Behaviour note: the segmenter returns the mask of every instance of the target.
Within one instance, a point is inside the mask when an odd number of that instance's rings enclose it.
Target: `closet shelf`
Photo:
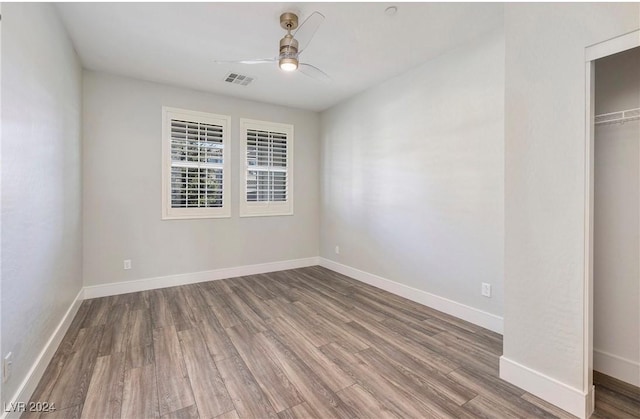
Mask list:
[[[631,121],[640,120],[640,108],[626,110],[598,115],[596,115],[594,119],[595,125],[613,124],[618,123],[623,123]]]

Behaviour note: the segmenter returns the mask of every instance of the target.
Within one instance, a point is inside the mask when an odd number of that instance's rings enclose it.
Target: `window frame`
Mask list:
[[[231,120],[230,116],[163,106],[162,111],[162,220],[191,219],[220,218],[231,218],[230,188],[231,159],[230,154]],[[171,187],[172,162],[171,157],[171,119],[180,119],[192,122],[222,126],[223,161],[222,166],[222,207],[208,208],[172,208],[171,203],[172,196]]]
[[[240,217],[281,216],[293,215],[294,209],[294,126],[290,124],[272,122],[241,118],[240,121],[240,156],[241,160],[240,167],[240,194],[239,213]],[[247,155],[247,142],[248,138],[247,134],[248,130],[277,132],[286,134],[287,154],[286,176],[287,180],[287,200],[283,202],[274,201],[260,202],[262,201],[253,202],[247,201],[247,176],[249,169]]]

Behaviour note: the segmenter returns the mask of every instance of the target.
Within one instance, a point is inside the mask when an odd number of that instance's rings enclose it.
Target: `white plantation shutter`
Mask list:
[[[293,126],[245,119],[241,119],[241,153],[244,159],[241,189],[240,216],[278,215],[291,215],[293,209],[292,188],[293,182],[291,169],[292,165]]]
[[[223,126],[181,120],[172,118],[170,123],[171,127],[171,208],[201,208],[214,207],[219,208],[223,206],[223,149]]]
[[[228,186],[228,136],[229,117],[163,107],[164,131],[164,140],[163,149],[165,157],[163,179],[163,218],[194,218],[229,217]]]
[[[287,200],[287,135],[284,133],[247,129],[247,171],[246,200],[250,202],[281,202]]]

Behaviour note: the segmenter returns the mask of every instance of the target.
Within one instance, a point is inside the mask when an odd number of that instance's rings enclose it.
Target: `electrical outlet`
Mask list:
[[[483,296],[491,298],[491,284],[486,283],[482,283],[481,292]]]
[[[337,244],[335,247],[335,254],[339,255],[340,253],[340,248]]]
[[[129,270],[132,269],[132,265],[131,260],[127,260],[129,259],[123,261],[124,268],[125,270]]]
[[[12,372],[13,358],[13,354],[10,352],[5,355],[5,356],[3,360],[3,382],[6,382],[10,377]]]

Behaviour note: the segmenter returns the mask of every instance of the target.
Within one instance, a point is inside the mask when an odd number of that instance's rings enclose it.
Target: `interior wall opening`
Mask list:
[[[606,408],[613,391],[640,403],[640,118],[640,46],[595,60],[594,65],[594,76],[593,177],[593,257],[593,382],[596,387],[596,409]]]

